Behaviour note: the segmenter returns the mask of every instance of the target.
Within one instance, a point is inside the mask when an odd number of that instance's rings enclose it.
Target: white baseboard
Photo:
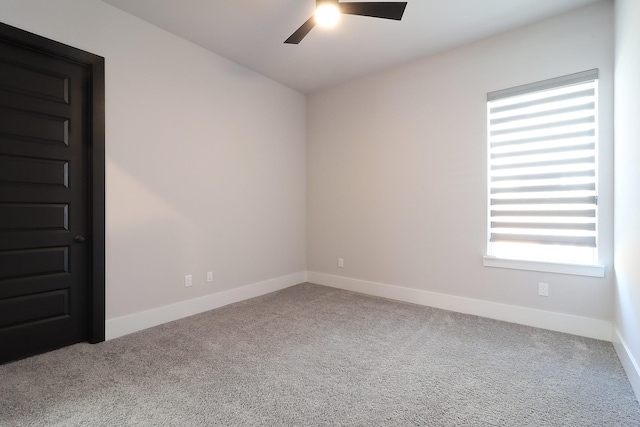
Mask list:
[[[407,302],[463,313],[598,339],[612,342],[612,323],[607,321],[504,304],[373,282],[313,272],[299,272],[293,274],[264,281],[137,313],[112,319],[106,321],[106,340],[112,339],[158,325],[286,288],[307,281],[321,285]],[[632,367],[638,372],[634,359],[629,359]],[[620,350],[616,347],[619,354],[628,354]]]
[[[112,339],[148,328],[172,321],[221,307],[230,304],[259,296],[286,288],[297,284],[306,282],[306,272],[300,272],[240,287],[169,305],[112,319],[106,321],[106,340]]]
[[[607,341],[612,341],[612,323],[608,321],[559,313],[456,296],[409,288],[313,272],[307,272],[307,280],[312,283],[416,304],[515,323]]]
[[[612,340],[614,347],[623,366],[633,389],[637,400],[640,402],[640,366],[630,351],[619,330],[614,327],[613,332],[613,340]]]

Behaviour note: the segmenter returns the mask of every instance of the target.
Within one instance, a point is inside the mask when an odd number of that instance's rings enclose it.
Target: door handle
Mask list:
[[[83,235],[77,235],[75,238],[75,242],[80,243],[84,243],[86,241],[86,237]]]

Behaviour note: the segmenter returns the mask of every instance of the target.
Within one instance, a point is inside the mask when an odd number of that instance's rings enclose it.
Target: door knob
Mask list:
[[[83,235],[78,235],[75,237],[75,241],[78,243],[84,243],[86,241],[86,237]]]

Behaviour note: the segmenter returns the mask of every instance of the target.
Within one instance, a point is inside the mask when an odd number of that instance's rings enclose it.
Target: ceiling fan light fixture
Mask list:
[[[331,27],[336,25],[340,18],[340,12],[337,6],[333,4],[322,4],[318,6],[315,12],[315,19],[317,24],[321,26],[327,27]]]
[[[349,2],[350,1],[342,2],[338,0],[316,0],[316,13],[301,25],[289,38],[285,40],[284,44],[299,44],[306,35],[313,29],[316,24],[326,26],[335,25],[339,19],[341,14],[357,15],[401,21],[408,2],[367,1]]]

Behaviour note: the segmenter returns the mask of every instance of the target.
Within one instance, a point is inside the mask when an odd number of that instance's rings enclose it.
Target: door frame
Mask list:
[[[89,227],[88,232],[89,238],[87,243],[90,247],[89,269],[91,273],[88,278],[90,321],[88,340],[91,344],[105,340],[105,190],[105,62],[104,58],[76,48],[57,42],[0,22],[0,40],[29,49],[81,65],[87,70],[90,79],[88,93],[88,110],[85,117],[88,128],[86,141],[88,152],[89,180],[89,198],[88,209]]]

